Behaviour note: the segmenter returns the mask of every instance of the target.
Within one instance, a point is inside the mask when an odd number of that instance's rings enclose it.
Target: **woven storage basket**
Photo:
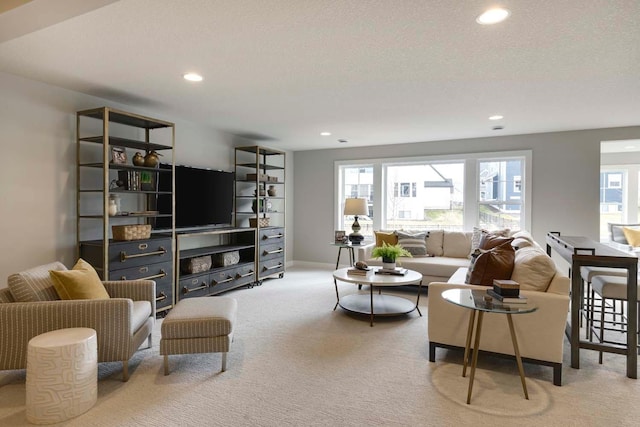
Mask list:
[[[145,239],[150,238],[151,232],[151,225],[137,224],[139,225],[124,225],[112,226],[113,240],[122,241]]]
[[[269,224],[270,218],[249,218],[250,227],[254,228],[258,226],[262,227],[266,227],[270,225]]]

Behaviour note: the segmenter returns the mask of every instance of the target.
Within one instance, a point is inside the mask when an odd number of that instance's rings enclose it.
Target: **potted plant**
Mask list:
[[[383,266],[384,269],[395,269],[396,265],[395,265],[397,257],[404,256],[408,257],[412,257],[411,253],[398,244],[394,245],[390,245],[383,241],[383,245],[380,247],[374,247],[372,251],[372,256],[375,258],[382,258]]]

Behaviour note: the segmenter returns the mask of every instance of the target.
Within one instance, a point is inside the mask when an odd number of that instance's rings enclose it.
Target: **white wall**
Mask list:
[[[294,226],[293,258],[297,261],[334,263],[338,252],[327,243],[332,241],[335,228],[334,221],[334,162],[340,160],[371,159],[516,150],[531,149],[533,154],[532,167],[532,232],[535,239],[544,246],[547,231],[559,231],[566,235],[583,235],[598,240],[599,220],[599,198],[600,142],[605,140],[631,139],[640,137],[640,126],[633,127],[524,135],[417,143],[409,144],[295,152]]]
[[[143,110],[0,72],[0,146],[2,150],[2,163],[0,167],[0,287],[5,287],[7,275],[36,265],[58,260],[71,267],[75,262],[76,252],[75,140],[76,111],[103,106],[109,106],[176,123],[176,163],[227,170],[233,170],[234,145],[256,145],[252,142],[237,140],[232,135],[172,117],[167,117],[150,110]]]

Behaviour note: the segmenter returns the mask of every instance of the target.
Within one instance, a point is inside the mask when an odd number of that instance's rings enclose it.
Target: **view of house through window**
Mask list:
[[[454,159],[432,158],[402,160],[398,159],[377,160],[367,164],[336,162],[338,179],[336,207],[339,227],[350,233],[353,217],[343,215],[344,199],[351,197],[367,198],[369,215],[365,218],[359,218],[362,233],[369,241],[373,236],[373,230],[410,230],[439,229],[469,231],[476,225],[487,229],[509,228],[513,230],[528,229],[525,207],[528,203],[526,190],[528,177],[525,165],[530,156],[530,152],[510,152],[506,153],[492,153],[490,158],[474,154],[465,155]]]
[[[479,162],[479,210],[478,225],[482,228],[490,229],[499,228],[508,228],[514,230],[520,229],[522,205],[522,185],[523,159],[510,159],[508,160],[484,160]]]
[[[385,229],[397,229],[414,230],[438,228],[456,230],[461,230],[463,226],[463,208],[464,162],[442,163],[432,163],[427,162],[419,164],[398,164],[386,166],[385,173],[387,189],[385,201]]]

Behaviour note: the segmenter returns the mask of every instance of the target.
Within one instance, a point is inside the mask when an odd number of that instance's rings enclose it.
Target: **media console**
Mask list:
[[[240,228],[224,227],[226,228],[176,230],[176,300],[192,297],[198,297],[218,294],[225,291],[244,286],[252,287],[257,281],[256,269],[255,246],[256,229],[250,228]],[[208,270],[195,273],[187,273],[183,267],[186,260],[210,255],[214,261]],[[237,263],[229,265],[223,265],[216,263],[216,259],[225,259],[225,253],[239,258]]]

